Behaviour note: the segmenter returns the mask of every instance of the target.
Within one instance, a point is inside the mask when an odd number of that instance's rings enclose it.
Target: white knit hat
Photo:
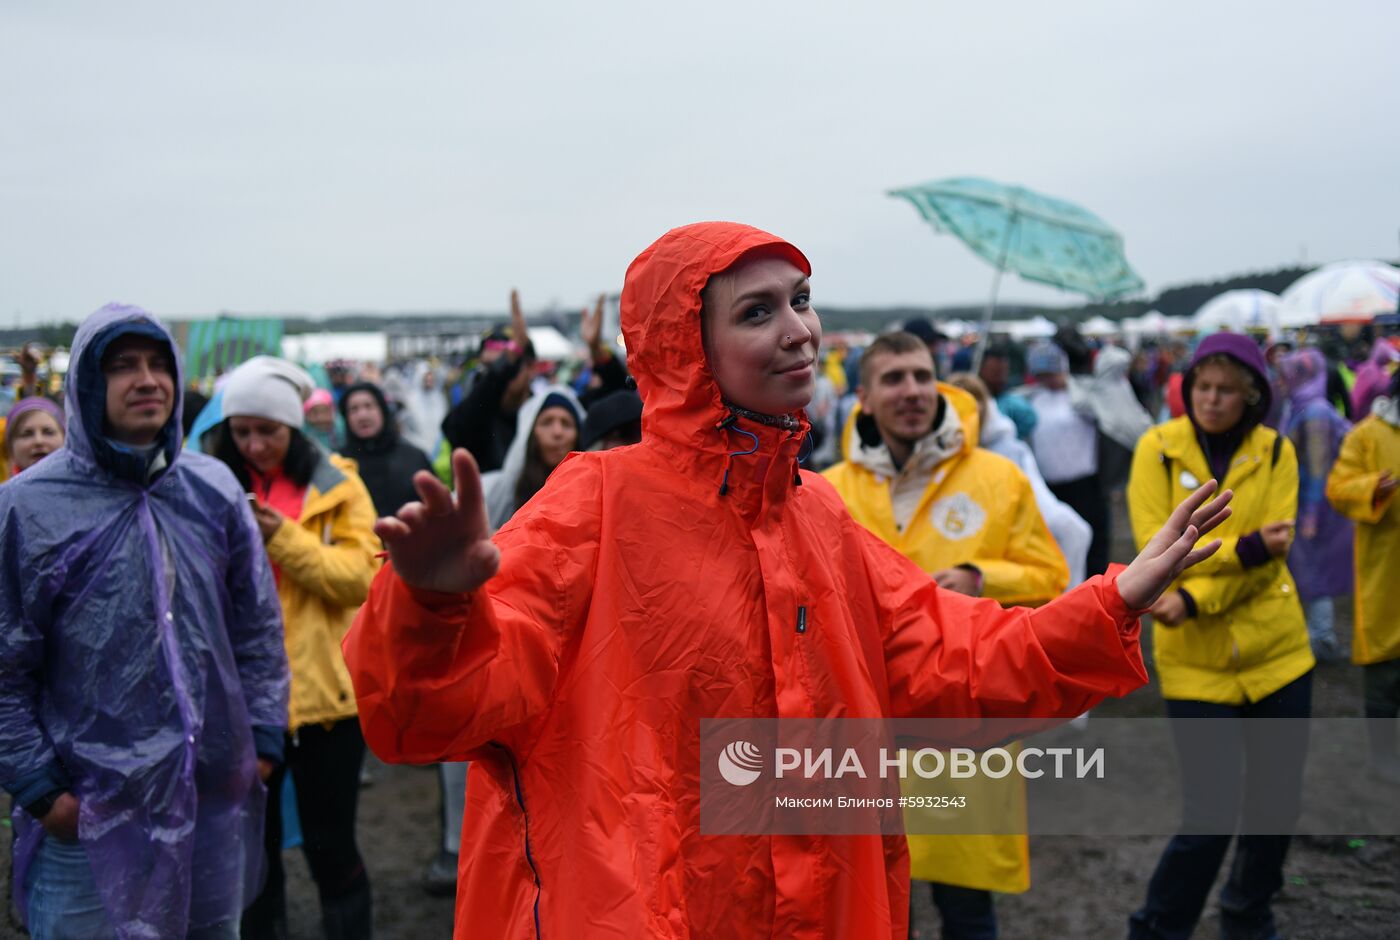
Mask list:
[[[222,413],[225,418],[237,416],[261,417],[299,429],[304,425],[303,403],[316,387],[313,379],[304,369],[288,361],[270,356],[260,355],[246,361],[231,373],[222,387]]]

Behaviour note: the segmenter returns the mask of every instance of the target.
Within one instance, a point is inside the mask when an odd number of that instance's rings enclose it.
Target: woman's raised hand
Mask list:
[[[1215,481],[1209,481],[1178,505],[1167,521],[1117,579],[1118,590],[1127,606],[1134,609],[1148,609],[1184,570],[1207,558],[1220,548],[1221,542],[1217,539],[1200,548],[1193,548],[1200,536],[1211,531],[1230,515],[1229,503],[1233,494],[1229,489],[1207,502],[1218,486]]]
[[[490,539],[479,470],[471,454],[460,447],[451,454],[456,496],[428,471],[418,471],[413,482],[421,501],[407,504],[395,516],[378,519],[374,528],[386,546],[395,571],[411,587],[450,593],[465,593],[480,587],[496,573],[500,560],[499,551]]]

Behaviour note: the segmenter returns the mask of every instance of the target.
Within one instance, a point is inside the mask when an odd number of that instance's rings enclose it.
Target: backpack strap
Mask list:
[[[1272,449],[1271,467],[1276,466],[1280,456],[1283,440],[1283,434],[1276,433]]]

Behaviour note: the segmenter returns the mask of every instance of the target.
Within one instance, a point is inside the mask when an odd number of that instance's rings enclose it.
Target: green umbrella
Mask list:
[[[974,368],[979,366],[995,307],[1002,272],[1010,270],[1024,278],[1105,300],[1142,290],[1144,283],[1124,258],[1122,237],[1091,213],[1071,203],[1022,188],[966,176],[889,191],[888,195],[907,199],[936,230],[951,232],[996,268],[991,295],[983,317]]]

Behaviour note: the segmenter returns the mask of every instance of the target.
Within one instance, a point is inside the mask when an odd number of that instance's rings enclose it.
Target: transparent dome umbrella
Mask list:
[[[1367,323],[1380,315],[1394,313],[1397,308],[1397,295],[1400,291],[1400,269],[1380,261],[1354,260],[1329,264],[1301,277],[1282,292],[1282,315],[1288,322],[1299,321],[1315,323]]]
[[[1203,335],[1223,330],[1244,334],[1252,331],[1265,332],[1273,339],[1281,336],[1280,298],[1271,292],[1252,288],[1225,291],[1209,300],[1197,310],[1192,319],[1197,331]]]

